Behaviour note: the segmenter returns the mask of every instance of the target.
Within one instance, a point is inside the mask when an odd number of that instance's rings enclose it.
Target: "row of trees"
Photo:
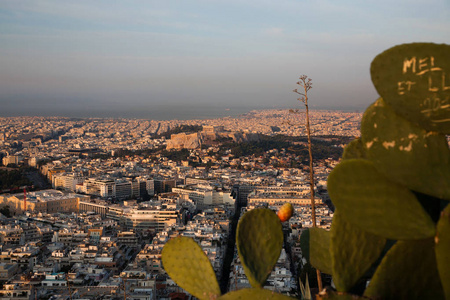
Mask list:
[[[240,143],[228,142],[223,144],[219,153],[219,155],[223,155],[227,149],[231,149],[231,153],[237,158],[250,155],[259,156],[263,155],[267,151],[274,149],[281,151],[284,149],[286,153],[300,156],[300,161],[308,160],[309,153],[307,143],[308,142],[302,143],[302,138],[280,135],[275,136],[261,136],[260,141],[254,142]],[[316,138],[312,147],[312,153],[316,159],[322,159],[329,158],[338,159],[342,154],[342,149],[339,145],[347,142],[349,138],[347,137],[334,137],[329,139],[321,138]]]
[[[31,186],[32,184],[30,180],[26,177],[25,173],[26,169],[20,168],[15,170],[0,169],[0,190],[6,189],[10,189],[15,187],[24,186]]]

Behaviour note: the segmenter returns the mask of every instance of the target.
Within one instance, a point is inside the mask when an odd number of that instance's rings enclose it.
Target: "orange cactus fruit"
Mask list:
[[[291,203],[285,203],[280,209],[277,213],[278,216],[281,222],[284,222],[288,220],[292,217],[294,209]]]

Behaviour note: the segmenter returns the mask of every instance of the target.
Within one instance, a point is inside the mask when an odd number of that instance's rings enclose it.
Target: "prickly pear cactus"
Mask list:
[[[378,99],[375,103],[368,108],[364,114],[361,124],[361,139],[368,157],[373,162],[376,169],[390,180],[405,186],[412,190],[437,197],[450,200],[450,153],[445,135],[423,129],[396,114],[394,110],[382,99]]]
[[[442,212],[439,219],[437,227],[437,233],[435,239],[435,249],[438,269],[443,286],[445,294],[447,299],[450,299],[450,205],[448,205]]]
[[[341,292],[350,290],[357,282],[369,269],[378,258],[385,246],[386,242],[385,238],[369,233],[350,223],[336,210],[333,219],[332,226],[330,232],[330,249],[339,249],[339,251],[330,251],[331,255],[333,280],[337,290]]]
[[[302,232],[300,236],[300,245],[302,252],[302,257],[305,258],[309,263],[310,259],[310,229],[309,229],[302,231]]]
[[[435,253],[433,248],[434,244],[433,238],[430,239],[401,241],[397,242],[386,255],[377,269],[368,287],[365,292],[365,296],[377,299],[444,299],[442,287],[437,270]]]
[[[236,291],[232,291],[222,296],[217,300],[236,300],[240,299],[241,300],[254,299],[277,300],[292,300],[293,298],[262,288],[251,288],[247,289],[243,289]]]
[[[344,161],[337,166],[329,176],[328,181],[328,190],[333,203],[346,220],[370,233],[391,239],[420,239],[431,237],[435,234],[435,226],[431,218],[426,213],[412,192],[405,187],[392,182],[387,179],[378,172],[371,161],[358,159]]]
[[[244,214],[238,224],[236,236],[236,243],[239,255],[246,275],[251,285],[256,288],[262,287],[269,276],[279,257],[282,248],[283,236],[281,222],[275,213],[269,209],[261,208],[256,208]]]
[[[330,232],[320,228],[314,227],[309,229],[310,233],[310,261],[312,265],[323,273],[332,274],[332,263],[329,249],[330,247]]]
[[[213,268],[208,258],[201,248],[193,239],[181,236],[170,240],[164,247],[162,253],[162,261],[164,268],[171,278],[181,287],[196,297],[203,300],[211,299],[215,299],[219,297],[221,293]]]
[[[427,43],[413,43],[395,46],[378,55],[371,64],[371,76],[374,86],[381,97],[402,117],[429,131],[437,131],[450,135],[450,102],[449,98],[450,92],[450,61],[449,57],[450,45]]]
[[[372,63],[371,70],[372,81],[381,97],[365,111],[361,124],[361,137],[353,141],[345,148],[342,161],[330,174],[328,180],[328,193],[337,210],[332,223],[329,248],[332,264],[332,277],[338,292],[324,291],[317,299],[351,299],[353,293],[366,299],[450,299],[450,152],[446,134],[450,134],[450,46],[425,43],[416,43],[396,46],[378,55]],[[323,249],[315,251],[312,246],[321,240],[310,234],[301,239],[302,248],[313,266],[318,268],[319,264],[313,261],[317,251],[322,256]],[[368,278],[371,282],[366,289]]]
[[[192,238],[184,237],[178,237],[170,240],[164,247],[162,253],[162,259],[165,270],[178,285],[199,299],[220,299],[224,300],[239,299],[271,299],[276,300],[293,299],[287,296],[262,288],[278,259],[282,248],[283,236],[280,218],[273,211],[263,208],[258,208],[245,213],[239,222],[236,236],[238,252],[245,272],[253,288],[234,291],[221,296],[219,287],[211,264],[199,245]],[[290,205],[281,214],[283,220],[287,220],[292,214],[292,205]]]
[[[302,250],[302,257],[306,259],[313,267],[326,274],[332,274],[332,262],[330,252],[329,250],[330,246],[330,232],[323,229],[319,228],[312,227],[302,231],[300,238],[300,246]]]
[[[364,159],[366,158],[366,153],[363,145],[360,138],[357,138],[349,143],[344,149],[342,158],[343,160],[348,159],[355,159],[359,158]]]

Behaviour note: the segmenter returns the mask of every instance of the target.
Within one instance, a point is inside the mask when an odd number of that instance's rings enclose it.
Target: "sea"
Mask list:
[[[286,106],[264,105],[247,105],[243,104],[239,105],[187,104],[161,104],[141,105],[122,103],[118,103],[106,105],[94,105],[85,103],[81,105],[72,105],[68,106],[56,105],[40,105],[32,106],[28,105],[20,106],[20,109],[9,109],[5,107],[0,112],[0,117],[31,116],[56,117],[83,118],[114,118],[137,119],[160,120],[181,120],[212,119],[230,117],[237,117],[254,110],[304,108],[299,106],[295,107],[295,103],[290,107]],[[315,109],[335,110],[335,108],[319,107]],[[338,110],[353,110],[353,108],[342,108]]]
[[[115,118],[138,119],[161,120],[183,120],[206,119],[212,119],[228,117],[236,117],[254,110],[275,109],[276,107],[257,105],[234,105],[230,106],[218,105],[192,104],[165,104],[141,105],[121,103],[121,104],[116,103],[108,105],[72,105],[68,106],[54,105],[37,106],[33,107],[27,106],[23,106],[19,109],[6,109],[0,110],[0,117],[31,116],[56,117],[85,118]]]

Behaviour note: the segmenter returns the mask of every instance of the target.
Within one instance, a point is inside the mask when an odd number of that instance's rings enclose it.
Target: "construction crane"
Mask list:
[[[24,193],[24,206],[23,211],[25,212],[27,209],[27,200],[26,187],[23,189]]]

